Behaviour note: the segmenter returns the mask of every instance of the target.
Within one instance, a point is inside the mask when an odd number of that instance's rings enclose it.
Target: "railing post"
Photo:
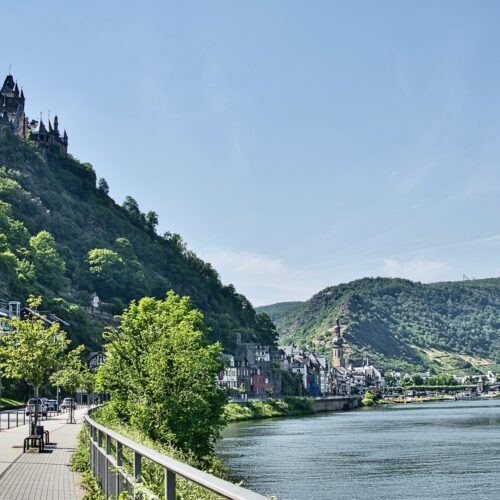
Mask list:
[[[102,486],[103,483],[103,456],[102,449],[103,439],[103,435],[102,431],[98,430],[98,449],[97,447],[98,455],[98,461],[97,476]]]
[[[165,500],[176,500],[176,474],[169,470],[165,468]]]
[[[110,464],[109,460],[111,453],[111,438],[107,433],[106,435],[106,450],[105,473],[105,487],[104,489],[106,498],[108,498],[111,489],[110,480]]]
[[[117,468],[115,482],[116,480],[116,495],[119,496],[122,490],[121,485],[122,484],[121,477],[121,470],[120,470],[123,464],[123,452],[122,445],[123,444],[118,441],[116,441],[116,456]]]
[[[93,438],[93,428],[91,424],[85,424],[87,423],[83,424],[86,426],[88,425],[89,439],[90,462],[90,469],[93,473],[94,469],[93,467],[94,463],[94,459]]]
[[[134,451],[134,464],[133,473],[135,481],[134,488],[134,493],[133,497],[136,498],[140,498],[140,495],[136,495],[135,490],[136,484],[141,482],[141,475],[142,457],[139,453]]]

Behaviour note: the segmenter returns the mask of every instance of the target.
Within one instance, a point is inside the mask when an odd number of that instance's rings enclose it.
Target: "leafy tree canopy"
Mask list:
[[[40,232],[35,236],[31,237],[29,242],[33,256],[33,261],[35,266],[38,279],[42,284],[47,285],[57,292],[64,288],[65,284],[65,263],[57,251],[55,241],[53,237],[49,232],[44,230]]]
[[[56,366],[61,360],[61,356],[69,344],[66,334],[55,322],[48,326],[41,320],[28,318],[21,320],[15,318],[7,322],[14,329],[7,334],[0,337],[0,356],[2,373],[6,378],[23,380],[35,389],[35,395],[37,395],[38,387],[43,383],[45,378]]]
[[[168,442],[186,451],[191,451],[200,459],[211,454],[223,421],[222,416],[226,395],[218,388],[216,377],[222,366],[220,344],[209,344],[206,339],[203,315],[192,306],[188,298],[169,292],[163,301],[145,297],[137,303],[132,303],[123,315],[120,328],[107,330],[106,361],[98,370],[98,389],[111,394],[111,407],[119,418],[137,428],[153,439]]]
[[[100,178],[98,182],[98,190],[107,195],[109,194],[109,186],[105,178]]]
[[[89,385],[92,385],[91,381],[92,375],[88,369],[86,364],[82,359],[82,355],[85,349],[85,346],[81,345],[69,352],[61,361],[61,368],[50,376],[50,380],[53,385],[61,387],[69,393],[74,394],[77,389],[84,388]]]

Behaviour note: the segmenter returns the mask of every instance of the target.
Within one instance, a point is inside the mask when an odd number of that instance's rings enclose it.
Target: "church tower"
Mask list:
[[[334,336],[332,342],[333,351],[332,354],[332,363],[333,367],[338,368],[340,367],[345,368],[345,364],[343,343],[344,341],[340,334],[340,327],[339,318],[337,318],[335,323],[334,330]]]

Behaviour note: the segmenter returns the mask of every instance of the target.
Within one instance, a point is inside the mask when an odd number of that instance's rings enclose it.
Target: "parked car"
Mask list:
[[[25,411],[27,416],[31,414],[32,413],[34,413],[36,405],[38,405],[38,413],[42,415],[43,416],[47,416],[48,410],[48,408],[46,404],[39,398],[30,398],[27,403],[27,405]]]
[[[75,401],[71,398],[64,398],[64,399],[60,406],[61,410],[69,410],[72,405],[73,409],[76,409],[76,405]]]
[[[58,412],[58,405],[57,400],[53,399],[49,399],[47,402],[48,411],[57,412]]]

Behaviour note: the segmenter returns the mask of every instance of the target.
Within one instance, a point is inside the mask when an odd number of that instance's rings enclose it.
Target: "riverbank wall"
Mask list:
[[[343,411],[358,408],[361,404],[361,396],[331,396],[313,399],[312,397],[292,397],[281,400],[270,398],[264,401],[259,401],[253,400],[240,403],[230,403],[226,405],[225,414],[227,422],[234,422],[250,420],[258,420],[268,418],[300,416],[324,412]]]
[[[225,410],[226,422],[234,422],[250,420],[258,420],[267,418],[286,417],[305,415],[310,415],[314,413],[313,405],[315,401],[310,397],[288,397],[282,400],[270,398],[264,401],[254,400],[238,403],[230,403],[226,405]]]
[[[358,408],[361,404],[361,396],[331,396],[329,397],[316,398],[313,403],[313,409],[314,413],[337,411],[348,410]]]

